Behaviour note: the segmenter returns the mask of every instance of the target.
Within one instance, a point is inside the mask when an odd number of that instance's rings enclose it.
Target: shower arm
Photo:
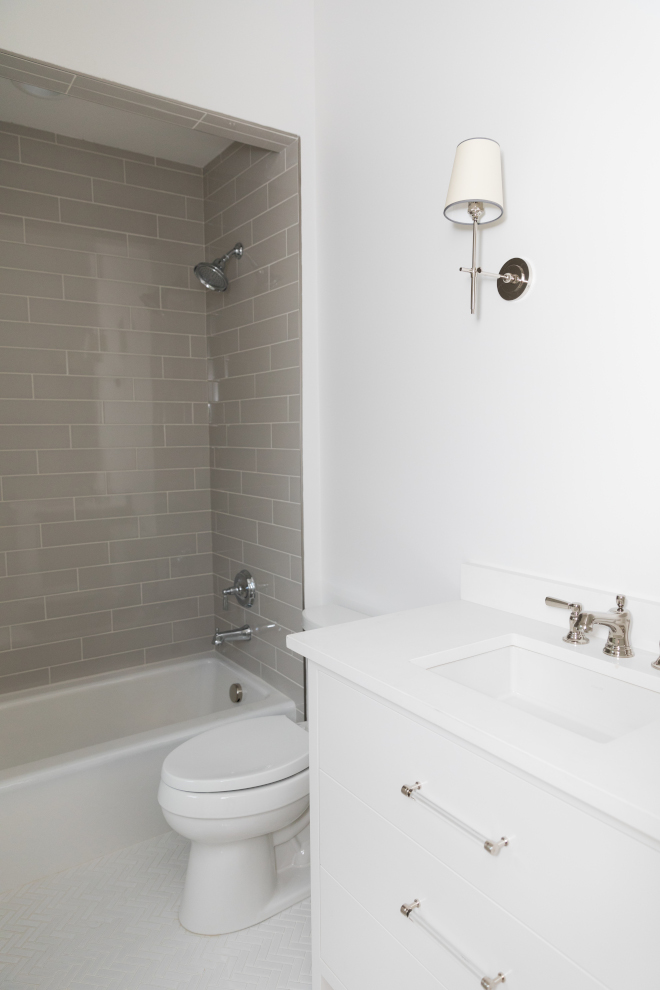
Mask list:
[[[242,244],[236,244],[233,248],[221,257],[213,261],[212,264],[218,266],[222,269],[229,259],[234,256],[241,259],[243,252],[243,248]]]

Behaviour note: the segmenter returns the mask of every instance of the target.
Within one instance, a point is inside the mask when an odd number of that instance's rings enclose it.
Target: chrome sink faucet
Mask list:
[[[570,610],[569,631],[563,640],[578,646],[589,642],[585,634],[591,632],[594,625],[603,625],[609,630],[607,641],[602,653],[608,656],[618,658],[630,658],[635,655],[630,642],[630,633],[632,618],[630,611],[625,608],[626,598],[622,595],[616,595],[617,607],[603,613],[583,611],[582,605],[578,603],[570,603],[549,597],[545,599],[546,605]]]

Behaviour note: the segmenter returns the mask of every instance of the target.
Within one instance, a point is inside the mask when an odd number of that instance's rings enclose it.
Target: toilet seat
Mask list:
[[[298,774],[273,783],[254,788],[220,792],[198,792],[182,791],[167,784],[161,780],[158,793],[158,802],[163,810],[188,818],[207,819],[233,819],[253,815],[259,815],[282,808],[302,799],[309,800],[309,772],[306,768]]]
[[[307,732],[283,714],[248,719],[219,726],[195,736],[173,750],[166,758],[163,764],[161,778],[164,785],[189,794],[219,794],[258,788],[287,779],[307,770],[309,761]]]

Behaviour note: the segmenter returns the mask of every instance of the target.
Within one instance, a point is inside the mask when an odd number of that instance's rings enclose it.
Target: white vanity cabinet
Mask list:
[[[636,990],[660,987],[660,938],[657,932],[657,899],[660,888],[660,851],[655,843],[541,782],[313,662],[309,669],[311,799],[313,828],[312,875],[316,990],[477,990],[501,985],[512,990]],[[400,908],[416,902],[407,917]],[[418,781],[422,787],[405,795]]]

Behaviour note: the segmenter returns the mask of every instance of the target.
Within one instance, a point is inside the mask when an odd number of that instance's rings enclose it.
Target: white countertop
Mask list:
[[[289,648],[312,661],[583,802],[660,842],[660,718],[605,744],[568,731],[448,679],[430,674],[427,668],[511,644],[539,652],[540,643],[545,654],[660,693],[660,674],[649,666],[656,655],[639,649],[632,660],[613,661],[602,654],[603,641],[596,639],[579,649],[562,643],[563,632],[553,625],[462,600],[289,635],[286,640]]]

